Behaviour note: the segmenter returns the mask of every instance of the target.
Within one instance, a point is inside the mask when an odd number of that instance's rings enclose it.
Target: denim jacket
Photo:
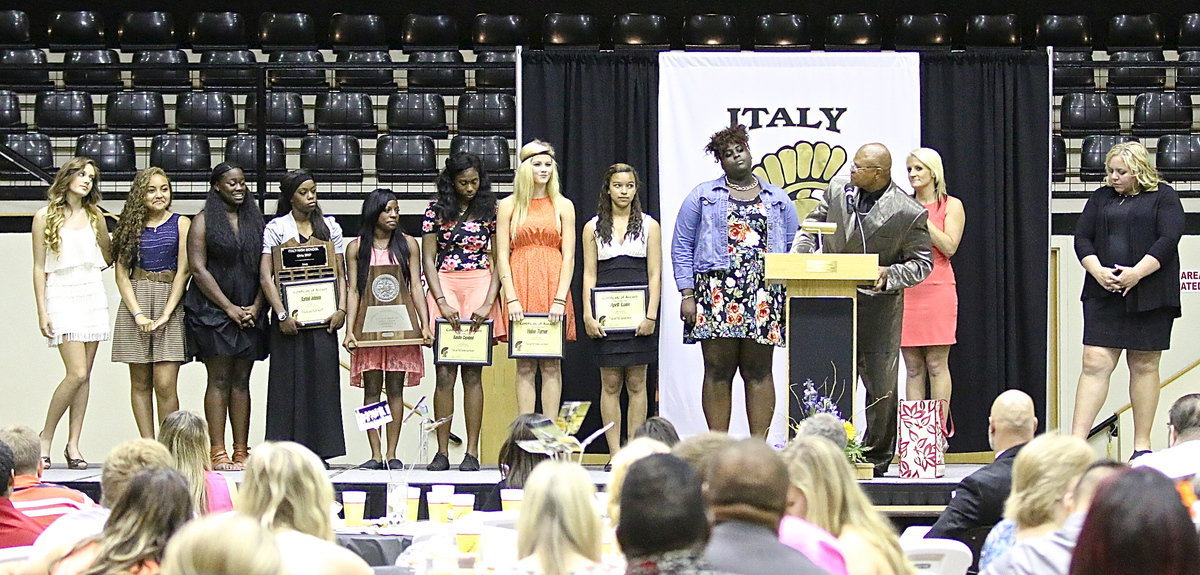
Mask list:
[[[694,288],[695,273],[728,269],[730,258],[728,251],[728,207],[729,191],[725,186],[725,178],[721,177],[698,185],[685,197],[678,214],[671,246],[671,253],[676,283],[679,290]],[[782,188],[759,180],[762,189],[761,198],[767,210],[769,253],[787,253],[799,226],[798,217],[793,203]]]

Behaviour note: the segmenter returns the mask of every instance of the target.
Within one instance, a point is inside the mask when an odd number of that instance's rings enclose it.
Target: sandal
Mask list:
[[[224,446],[212,446],[210,449],[210,457],[213,471],[236,471],[240,469],[229,457]]]
[[[51,469],[52,465],[50,456],[46,455],[44,456],[40,456],[43,464],[43,469]]]
[[[84,470],[88,469],[88,462],[81,458],[71,458],[69,455],[69,451],[65,449],[64,452],[64,457],[66,461],[67,469],[76,470]]]
[[[233,449],[232,460],[235,465],[240,469],[244,468],[246,462],[250,456],[250,450],[248,446],[239,446],[235,444]]]

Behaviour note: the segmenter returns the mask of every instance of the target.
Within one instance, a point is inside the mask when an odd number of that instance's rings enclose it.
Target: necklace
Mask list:
[[[743,192],[752,190],[758,187],[758,182],[757,178],[754,178],[752,183],[747,185],[740,185],[736,184],[729,180],[729,176],[725,176],[725,181],[726,185],[731,189],[737,191],[743,191]]]
[[[1118,193],[1119,197],[1118,204],[1123,205],[1127,199],[1137,196],[1140,193],[1134,192],[1136,193],[1128,194]]]

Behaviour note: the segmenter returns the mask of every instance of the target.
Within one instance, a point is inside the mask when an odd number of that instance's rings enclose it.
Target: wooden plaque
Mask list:
[[[307,242],[301,243],[293,239],[272,248],[272,257],[275,283],[285,308],[296,319],[298,329],[328,327],[328,318],[339,306],[337,287],[341,280],[342,270],[337,264],[337,256],[334,243],[310,237]],[[290,291],[293,295],[291,302],[288,297]],[[326,310],[330,313],[320,317]]]
[[[421,322],[411,299],[411,295],[404,282],[401,265],[370,265],[366,288],[360,298],[353,332],[359,347],[418,344],[424,343],[421,329]]]

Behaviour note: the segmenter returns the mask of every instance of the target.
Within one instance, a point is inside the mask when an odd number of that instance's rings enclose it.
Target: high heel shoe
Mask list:
[[[51,469],[52,465],[50,456],[46,455],[41,457],[43,465],[43,470],[47,469]]]
[[[71,458],[69,454],[69,450],[65,449],[64,452],[64,457],[66,460],[67,469],[76,470],[84,470],[88,469],[88,462],[81,458]]]

